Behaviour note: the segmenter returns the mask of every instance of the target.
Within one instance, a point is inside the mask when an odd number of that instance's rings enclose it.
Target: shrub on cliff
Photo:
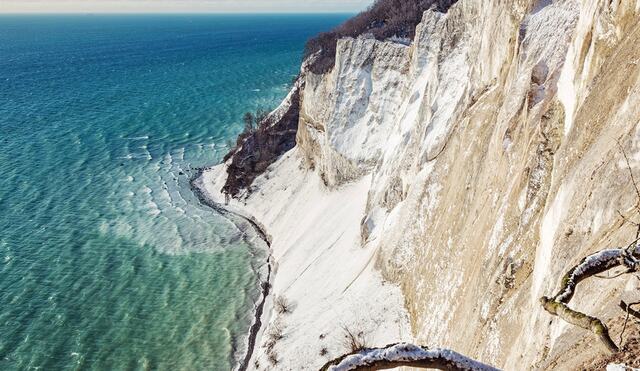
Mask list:
[[[265,171],[280,156],[295,146],[295,139],[299,116],[299,89],[295,88],[290,99],[290,104],[281,114],[278,118],[271,117],[268,110],[259,110],[255,113],[247,113],[243,118],[244,124],[244,130],[238,137],[235,144],[231,144],[231,148],[224,158],[224,162],[228,163],[227,172],[228,176],[224,186],[222,192],[231,197],[237,197],[242,190],[248,190],[254,179]]]
[[[226,144],[230,147],[230,151],[225,155],[224,160],[225,162],[239,150],[243,145],[247,145],[248,139],[255,136],[259,132],[267,130],[272,123],[268,118],[270,110],[258,109],[255,114],[251,112],[246,112],[243,116],[244,129],[238,136],[235,144],[231,143]],[[248,144],[255,146],[253,148],[259,151],[268,144],[264,143],[268,138],[263,135]]]
[[[413,39],[416,27],[420,23],[423,13],[427,10],[432,8],[444,13],[457,0],[377,0],[370,8],[328,32],[322,33],[308,41],[305,47],[304,59],[318,52],[318,57],[309,66],[310,71],[314,73],[325,73],[334,68],[337,40],[344,37],[355,37],[365,34],[370,34],[378,40],[383,40],[394,37]]]
[[[285,297],[281,295],[276,297],[274,304],[275,309],[278,314],[288,314],[292,312],[293,310],[293,304]]]

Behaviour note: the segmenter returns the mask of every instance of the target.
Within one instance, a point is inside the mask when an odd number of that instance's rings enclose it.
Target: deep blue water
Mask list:
[[[232,16],[198,15],[162,16],[86,16],[0,16],[0,369],[102,369],[230,369],[242,351],[258,293],[256,269],[264,262],[263,252],[252,247],[251,240],[228,221],[198,203],[187,185],[196,167],[217,163],[227,149],[227,144],[240,131],[243,111],[277,106],[298,71],[304,40],[343,21],[346,15]]]

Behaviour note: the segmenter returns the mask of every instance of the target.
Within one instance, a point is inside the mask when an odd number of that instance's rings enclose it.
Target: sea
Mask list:
[[[260,294],[258,269],[265,263],[265,252],[258,252],[251,239],[231,221],[199,202],[188,185],[198,168],[218,164],[241,129],[243,112],[274,108],[287,93],[299,69],[305,41],[319,32],[328,30],[350,17],[344,14],[298,15],[84,15],[0,15],[0,370],[230,370],[239,363]]]

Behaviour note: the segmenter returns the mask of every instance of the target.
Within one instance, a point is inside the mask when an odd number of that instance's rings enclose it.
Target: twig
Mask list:
[[[640,242],[640,237],[637,237],[636,239],[629,244],[627,246],[627,250],[634,246],[639,240]]]
[[[629,159],[624,149],[619,140],[616,140],[617,144],[621,151],[625,160],[633,185],[635,189],[637,198],[635,207],[637,212],[640,216],[640,188],[639,188],[632,171]],[[634,223],[637,227],[636,234],[636,239],[640,238],[640,224]]]
[[[597,278],[604,279],[613,279],[629,273],[633,272],[633,270],[627,269],[627,270],[620,272],[617,274],[613,276],[607,276],[597,275],[593,275]]]
[[[620,346],[623,346],[623,336],[626,329],[629,317],[629,308],[627,307],[625,319],[622,331],[621,330],[619,342]]]
[[[619,141],[620,140],[616,140],[617,143],[622,153],[627,165],[627,168],[629,172],[632,182],[636,191],[636,193],[638,200],[637,202],[640,202],[640,188],[639,188],[632,171],[628,157],[623,147]],[[636,208],[639,214],[640,214],[640,208],[638,208],[638,203],[636,203]],[[639,232],[640,234],[640,229]]]
[[[619,304],[620,308],[626,312],[640,320],[640,312],[633,309],[632,310],[632,306],[640,304],[640,302],[636,302],[628,304],[623,301],[622,300]]]
[[[623,337],[624,333],[626,330],[629,317],[630,314],[639,319],[640,319],[640,312],[638,312],[632,309],[631,306],[638,304],[640,304],[640,302],[636,302],[634,303],[628,304],[623,301],[620,301],[619,305],[626,313],[625,320],[622,331],[620,335],[620,344],[622,347],[623,343]]]
[[[621,218],[622,218],[624,222],[629,223],[637,227],[640,227],[640,223],[637,223],[627,218],[618,210],[616,210],[616,211]],[[637,235],[636,237],[638,237]]]

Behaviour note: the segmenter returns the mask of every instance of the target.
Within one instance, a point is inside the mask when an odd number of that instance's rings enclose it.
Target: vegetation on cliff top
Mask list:
[[[365,34],[369,34],[379,40],[383,40],[394,37],[405,39],[413,39],[416,27],[420,22],[425,11],[432,8],[443,13],[457,0],[377,0],[371,7],[330,31],[322,33],[308,41],[305,47],[304,54],[305,61],[311,55],[318,53],[318,57],[309,65],[309,71],[318,74],[325,73],[331,70],[335,63],[336,48],[338,39],[346,37],[355,37]]]

